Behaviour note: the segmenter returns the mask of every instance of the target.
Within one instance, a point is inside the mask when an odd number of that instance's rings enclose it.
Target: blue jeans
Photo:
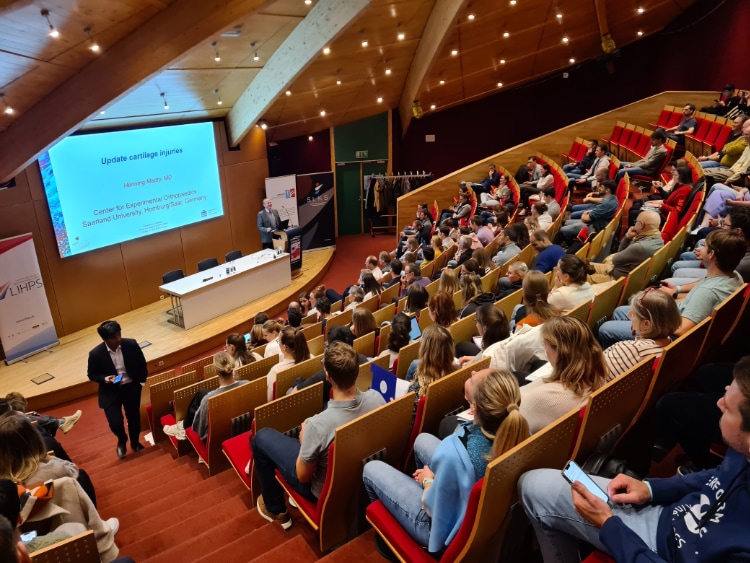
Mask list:
[[[251,443],[255,467],[261,486],[261,491],[265,505],[270,512],[277,514],[287,512],[283,489],[275,477],[275,470],[278,469],[288,485],[308,500],[312,502],[317,502],[317,498],[311,492],[311,482],[303,483],[297,478],[296,463],[300,449],[300,441],[296,438],[292,438],[270,428],[262,428],[255,436]]]
[[[546,469],[538,469],[526,473],[519,478],[518,487],[521,503],[534,528],[544,563],[580,561],[578,543],[581,539],[607,554],[607,550],[599,539],[599,529],[585,521],[577,512],[572,502],[571,486],[562,476],[560,470]],[[630,505],[615,505],[612,511],[629,528],[644,541],[648,548],[655,552],[657,547],[656,534],[659,518],[664,507],[656,505],[644,505],[635,507]],[[606,493],[609,480],[596,476],[590,476]]]
[[[559,232],[560,236],[566,243],[570,244],[577,235],[582,228],[587,225],[581,220],[579,219],[570,219],[562,226]]]
[[[681,268],[675,272],[673,277],[664,279],[666,281],[678,285],[685,285],[706,278],[707,274],[707,269],[703,268]]]
[[[572,211],[570,219],[576,220],[580,219],[585,211],[592,209],[596,205],[592,204],[578,204],[572,206]]]
[[[721,167],[722,168],[727,168],[720,165],[719,161],[707,160],[700,163],[702,168],[704,169],[717,168]]]
[[[603,323],[599,329],[598,338],[603,350],[615,343],[626,340],[633,340],[634,336],[632,333],[632,325],[627,315],[629,308],[628,304],[616,308],[610,321]]]
[[[427,546],[429,542],[431,519],[422,508],[422,486],[411,477],[399,471],[393,467],[381,461],[371,461],[364,466],[363,481],[371,503],[379,499],[403,529],[418,543],[422,546]],[[414,450],[417,467],[421,468],[429,463],[436,449],[440,443],[439,439],[429,434],[420,434],[415,441]]]
[[[628,168],[621,168],[617,173],[615,180],[618,184],[619,182],[624,176],[627,173],[631,179],[636,175],[646,175],[645,171],[639,167],[632,167]],[[628,163],[622,163],[623,165]]]

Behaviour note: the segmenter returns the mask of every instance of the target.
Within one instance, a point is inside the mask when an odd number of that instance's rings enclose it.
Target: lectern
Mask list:
[[[286,229],[273,232],[273,239],[274,248],[278,251],[288,253],[290,256],[291,271],[294,276],[294,272],[300,272],[302,264],[302,250],[301,245],[303,232],[301,227],[289,227]]]

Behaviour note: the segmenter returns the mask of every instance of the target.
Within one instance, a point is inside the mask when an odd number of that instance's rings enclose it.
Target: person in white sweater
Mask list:
[[[574,254],[565,254],[559,261],[554,270],[554,286],[547,301],[562,314],[567,313],[586,301],[591,301],[595,296],[593,288],[587,281],[588,275],[595,273],[594,267]]]
[[[532,434],[542,429],[573,409],[580,408],[586,405],[589,395],[605,383],[607,376],[607,370],[602,350],[588,326],[580,320],[570,317],[556,317],[546,321],[540,328],[542,340],[547,358],[553,369],[550,376],[538,379],[527,385],[521,387],[521,413],[528,422]]]

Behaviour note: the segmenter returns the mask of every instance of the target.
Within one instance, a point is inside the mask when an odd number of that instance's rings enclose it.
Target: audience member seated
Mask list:
[[[694,134],[697,125],[697,121],[694,116],[695,111],[695,107],[692,103],[688,103],[684,107],[682,112],[683,116],[679,124],[669,128],[658,127],[655,132],[660,132],[664,134],[670,139],[674,140],[679,145],[683,145],[684,147],[685,141],[684,136]]]
[[[733,271],[747,252],[744,237],[735,232],[718,230],[710,233],[706,240],[704,263],[708,271],[706,278],[685,286],[664,282],[660,289],[679,300],[678,306],[682,319],[680,327],[673,333],[679,337],[711,314],[712,310],[739,287],[743,283],[742,278]],[[599,330],[599,340],[605,349],[616,342],[633,339],[628,315],[629,305],[616,308],[611,320],[604,323]],[[686,292],[686,298],[679,297]]]
[[[230,333],[227,338],[224,349],[232,358],[234,363],[234,368],[239,368],[255,361],[261,359],[261,355],[252,353],[247,349],[244,335],[237,333]]]
[[[584,302],[592,300],[595,295],[594,290],[588,282],[588,276],[594,272],[594,268],[589,264],[574,254],[567,254],[560,258],[554,271],[554,286],[548,297],[549,304],[562,314],[568,313]]]
[[[9,392],[5,398],[8,402],[12,410],[24,413],[27,418],[45,431],[49,435],[54,438],[58,429],[65,435],[69,432],[81,417],[82,411],[78,410],[71,415],[61,418],[48,415],[42,415],[37,412],[27,412],[27,401],[21,393],[17,392]]]
[[[731,185],[741,182],[743,173],[747,172],[750,162],[750,118],[743,123],[742,130],[742,138],[746,145],[736,161],[728,168],[721,167],[709,168],[704,171],[708,187],[715,183],[721,183]]]
[[[527,230],[528,235],[530,237],[532,233],[541,228],[537,219],[531,216],[525,216],[523,223]]]
[[[536,433],[573,409],[584,407],[587,403],[589,395],[603,385],[607,378],[607,370],[601,348],[585,323],[573,317],[556,317],[550,319],[540,327],[546,357],[552,367],[552,372],[549,376],[537,379],[521,388],[521,414],[527,419],[531,434]]]
[[[627,340],[616,343],[604,350],[604,355],[608,370],[608,379],[612,379],[624,373],[651,355],[660,357],[664,347],[671,343],[671,336],[681,324],[682,319],[676,303],[672,297],[654,287],[650,287],[635,294],[629,300],[630,308],[628,313],[631,323],[631,331],[637,335],[634,340]]]
[[[267,383],[267,400],[270,401],[276,398],[274,386],[276,382],[277,374],[281,371],[310,358],[310,354],[304,334],[300,330],[289,327],[284,327],[281,332],[279,337],[279,341],[282,357],[278,363],[272,366],[266,377]]]
[[[650,135],[651,147],[643,158],[632,163],[626,162],[622,162],[615,179],[616,183],[619,183],[626,173],[632,178],[637,175],[644,176],[649,176],[656,179],[659,172],[667,156],[667,150],[664,146],[666,139],[665,133],[657,130]]]
[[[303,317],[308,315],[310,311],[310,293],[306,291],[302,291],[298,296],[298,301],[300,313],[304,316]]]
[[[603,200],[603,191],[602,182],[607,179],[606,173],[600,169],[598,173],[597,186],[590,192],[585,195],[581,203],[572,205],[571,209],[570,219],[580,219],[585,211],[590,210]]]
[[[462,305],[457,318],[464,318],[472,314],[481,306],[485,304],[494,304],[494,294],[483,292],[482,282],[479,276],[473,273],[468,273],[460,276],[460,285],[462,293]]]
[[[604,283],[625,277],[633,270],[643,262],[654,255],[664,245],[659,228],[660,218],[655,211],[641,211],[634,225],[628,229],[620,243],[618,252],[608,255],[602,263],[590,263],[595,271],[588,279],[592,284]]]
[[[562,476],[559,468],[535,470],[522,475],[518,486],[522,504],[535,530],[542,557],[545,561],[579,561],[578,540],[584,541],[618,561],[665,561],[670,563],[708,561],[742,561],[750,550],[750,536],[744,532],[750,522],[747,507],[750,502],[750,473],[747,460],[750,447],[750,371],[746,362],[741,370],[735,370],[733,381],[719,401],[721,434],[729,449],[720,468],[695,474],[640,481],[621,473],[611,480],[592,476],[597,485],[609,496],[611,506],[598,498],[577,481],[572,487]]]
[[[568,190],[581,189],[590,189],[596,186],[599,181],[601,181],[601,177],[596,175],[598,170],[606,171],[605,174],[608,178],[610,160],[607,154],[608,148],[603,144],[598,144],[595,150],[595,158],[588,172],[576,178],[571,179],[568,185]]]
[[[355,310],[357,309],[357,306],[363,302],[365,297],[365,291],[361,286],[357,285],[358,286],[352,286],[347,297],[344,300],[344,307],[342,311]]]
[[[412,263],[407,263],[404,268],[404,274],[401,280],[401,297],[406,296],[409,288],[415,285],[425,287],[430,284],[430,279],[421,275],[420,267]]]
[[[508,338],[495,343],[486,348],[482,356],[491,358],[490,367],[497,369],[508,369],[515,373],[520,385],[526,384],[525,377],[536,366],[546,361],[540,330],[542,325],[533,326],[533,322],[526,322],[516,328]],[[547,302],[549,287],[547,276],[541,273],[531,270],[525,277],[523,283],[523,297],[522,301],[526,306],[528,314],[532,315],[542,322],[554,316],[555,312]]]
[[[290,307],[287,311],[287,324],[292,327],[297,328],[301,326],[302,319],[302,315],[299,309]]]
[[[475,183],[462,181],[460,186],[470,186],[474,190],[476,194],[487,194],[499,185],[501,175],[498,172],[494,163],[490,163],[488,174],[481,183]]]
[[[510,227],[503,228],[503,230],[499,238],[499,252],[491,259],[496,265],[501,266],[521,253],[521,248],[517,245],[519,233]]]
[[[364,272],[362,275],[362,287],[365,293],[364,296],[364,301],[380,294],[383,290],[382,286],[372,273],[368,272]]]
[[[454,305],[452,294],[439,291],[429,299],[428,306],[428,313],[430,318],[434,324],[446,327],[450,327],[450,325],[458,319]],[[466,276],[461,278],[463,280]]]
[[[322,328],[325,332],[327,321],[331,316],[331,304],[329,299],[325,295],[316,300],[317,310],[317,322],[322,322]]]
[[[400,349],[410,343],[411,322],[409,317],[405,314],[400,312],[396,314],[391,322],[391,331],[388,338],[387,348],[382,351],[379,356],[389,355],[389,369],[392,369],[395,361],[398,357]]]
[[[712,190],[711,194],[707,199],[703,207],[703,217],[698,227],[705,228],[710,226],[712,221],[717,221],[720,217],[723,218],[727,215],[728,208],[733,207],[739,208],[746,207],[750,207],[750,188],[737,186],[738,190],[725,190],[723,184],[715,184],[713,188],[721,188]]]
[[[528,266],[523,262],[517,261],[510,264],[506,277],[500,279],[498,283],[499,291],[496,300],[498,301],[503,298],[508,296],[522,288],[523,280],[525,276],[529,271]]]
[[[451,296],[460,290],[459,279],[459,269],[446,268],[440,277],[438,287],[438,291],[446,292]]]
[[[565,251],[561,246],[552,244],[546,231],[544,230],[537,230],[530,236],[530,243],[534,249],[538,252],[535,264],[535,269],[543,273],[547,273],[553,269],[557,264],[561,257],[565,256]]]
[[[594,139],[588,141],[586,153],[582,159],[575,163],[571,163],[563,165],[563,171],[565,172],[569,179],[574,179],[579,177],[588,173],[596,158],[596,148],[598,145],[598,141]]]
[[[450,235],[451,231],[451,227],[447,225],[441,225],[438,230],[438,235],[441,240],[442,249],[445,251],[451,248],[456,243]]]
[[[369,255],[366,259],[365,266],[378,282],[381,280],[384,274],[381,270],[379,266],[379,259],[373,255]]]
[[[449,218],[454,226],[458,226],[461,221],[468,221],[471,211],[471,202],[468,194],[461,193],[459,197],[459,202],[451,216]]]
[[[733,113],[733,111],[746,110],[747,106],[747,92],[742,92],[738,94],[733,83],[727,83],[721,92],[718,99],[714,100],[714,105],[701,108],[701,112],[722,116]]]
[[[402,262],[395,259],[391,261],[391,280],[382,286],[385,288],[391,287],[393,285],[400,284],[403,269]]]
[[[423,433],[416,438],[414,448],[417,470],[410,476],[378,460],[368,462],[364,468],[363,480],[370,501],[381,500],[387,509],[412,538],[436,557],[450,544],[461,526],[473,485],[483,477],[488,463],[522,442],[529,436],[528,424],[519,413],[520,392],[513,376],[506,371],[493,370],[479,383],[474,393],[474,421],[462,424],[457,432],[441,441],[435,436]]]
[[[508,184],[508,180],[506,176],[500,175],[499,184],[488,193],[480,193],[480,201],[482,206],[491,208],[496,207],[503,207],[511,213],[515,207],[512,191]]]
[[[497,307],[489,304],[484,304],[477,308],[476,313],[476,325],[479,336],[474,339],[478,338],[481,347],[477,346],[474,341],[460,342],[456,344],[456,352],[459,359],[459,363],[462,367],[469,363],[479,360],[486,355],[483,353],[492,345],[499,341],[504,340],[510,336],[509,323],[503,311]]]
[[[539,227],[539,229],[546,230],[551,226],[553,219],[548,211],[547,205],[543,202],[536,202],[532,207],[531,213],[531,217],[537,220]]]
[[[427,305],[429,298],[429,294],[423,285],[414,284],[408,288],[406,296],[406,304],[403,312],[411,316],[418,315]]]
[[[279,335],[284,326],[281,323],[275,320],[270,320],[263,324],[263,337],[267,344],[264,353],[264,358],[272,357],[274,355],[278,355],[281,360],[282,356],[280,346],[278,341]]]
[[[408,369],[405,379],[410,382],[408,392],[416,393],[414,408],[415,414],[418,400],[426,394],[429,384],[454,371],[457,366],[454,362],[455,356],[454,342],[449,330],[445,327],[437,325],[432,325],[424,329],[420,342],[418,358],[412,362]]]
[[[729,169],[739,158],[744,150],[748,146],[742,135],[742,130],[744,122],[749,118],[748,115],[742,114],[734,118],[731,133],[724,145],[721,149],[707,156],[699,156],[698,159],[704,171],[711,168],[720,168]]]
[[[462,264],[459,269],[459,278],[464,275],[470,273],[475,274],[479,276],[483,275],[483,271],[481,269],[477,260],[472,258]]]
[[[367,309],[362,308],[358,308],[353,312],[352,321],[350,326],[350,330],[356,339],[357,338],[366,335],[376,330],[376,324],[373,313]]]
[[[385,274],[391,271],[390,265],[392,258],[389,252],[385,251],[381,251],[378,256],[378,266],[383,274]]]
[[[476,261],[478,265],[478,271],[480,276],[483,276],[490,272],[495,266],[492,260],[492,256],[488,253],[488,249],[481,248],[475,249],[472,253],[472,259]]]
[[[541,166],[538,178],[533,179],[533,173],[531,181],[520,184],[520,201],[519,206],[523,208],[520,212],[523,215],[525,211],[530,205],[529,198],[542,192],[546,189],[554,186],[554,177],[551,172],[551,168],[547,163]]]
[[[680,212],[686,208],[686,201],[693,188],[692,171],[685,159],[680,159],[672,167],[671,180],[665,185],[658,181],[652,182],[652,186],[656,186],[660,192],[633,202],[629,213],[629,226],[633,226],[641,210],[659,211],[662,216],[661,221],[662,225],[669,212],[674,211]]]
[[[213,362],[215,372],[219,379],[219,387],[206,393],[201,400],[200,405],[196,413],[192,423],[192,429],[200,438],[204,443],[208,436],[208,399],[214,396],[225,392],[247,383],[245,380],[237,380],[234,375],[235,361],[229,352],[219,352],[214,355]],[[283,330],[293,330],[289,326]]]
[[[269,522],[278,522],[285,531],[293,525],[284,501],[284,492],[275,475],[277,469],[287,484],[311,502],[317,502],[325,481],[328,463],[328,450],[334,438],[337,428],[384,404],[382,396],[376,391],[372,390],[362,393],[356,387],[358,372],[357,354],[352,347],[341,342],[335,342],[326,348],[323,359],[324,370],[332,386],[332,396],[327,409],[307,420],[302,426],[299,438],[287,436],[271,428],[262,428],[251,441],[255,471],[260,483],[261,493],[257,501],[258,514]]]
[[[492,229],[485,225],[484,220],[478,215],[474,215],[471,219],[471,228],[483,247],[488,245],[494,238],[494,233]]]
[[[471,258],[473,241],[468,235],[460,236],[459,242],[459,246],[454,256],[454,259],[449,261],[447,267],[450,268],[454,268],[461,265]]]
[[[323,285],[318,286],[310,292],[310,304],[311,308],[309,309],[308,314],[317,313],[317,300],[320,298],[325,296],[326,289],[327,288]]]
[[[94,532],[98,548],[103,561],[110,561],[117,556],[118,550],[113,538],[119,529],[119,521],[113,517],[104,522],[99,515],[89,492],[85,491],[77,480],[83,472],[70,462],[48,456],[44,443],[29,420],[21,414],[8,413],[0,417],[0,479],[8,479],[20,486],[35,487],[50,480],[54,483],[51,497],[46,494],[46,503],[39,496],[35,497],[40,506],[30,500],[22,512],[25,531],[36,530],[41,534],[67,523],[81,524]]]
[[[543,192],[543,196],[541,200],[543,202],[547,205],[547,211],[550,215],[554,221],[558,218],[561,212],[560,203],[556,199],[555,187],[546,188]]]
[[[602,183],[604,199],[589,211],[585,211],[579,220],[570,219],[562,226],[555,240],[556,244],[565,244],[570,245],[576,236],[584,226],[588,226],[588,235],[603,230],[616,213],[619,203],[615,195],[616,186],[614,182],[607,180]]]
[[[250,339],[247,344],[251,349],[262,345],[266,343],[263,333],[263,324],[254,324],[250,331]]]

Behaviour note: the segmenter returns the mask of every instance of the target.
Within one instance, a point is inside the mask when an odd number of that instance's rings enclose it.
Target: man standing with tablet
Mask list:
[[[121,337],[121,327],[116,321],[108,320],[100,325],[97,331],[103,342],[90,351],[88,359],[88,378],[99,384],[98,400],[99,406],[104,412],[111,431],[118,439],[116,454],[122,459],[125,455],[129,436],[132,451],[137,452],[145,448],[139,441],[140,429],[140,399],[142,386],[145,384],[148,373],[145,357],[137,341],[133,339]],[[123,409],[128,422],[128,431],[126,434],[123,416]]]

